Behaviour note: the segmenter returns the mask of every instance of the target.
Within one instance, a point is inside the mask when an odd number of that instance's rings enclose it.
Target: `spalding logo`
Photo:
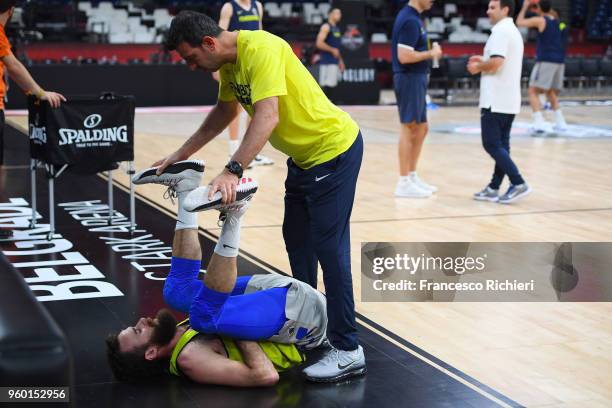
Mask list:
[[[92,114],[85,118],[84,122],[83,123],[86,128],[93,128],[97,126],[101,123],[102,119],[101,115],[97,114]]]

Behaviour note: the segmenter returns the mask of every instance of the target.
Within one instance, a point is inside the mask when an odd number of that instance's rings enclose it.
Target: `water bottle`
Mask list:
[[[435,58],[433,59],[432,68],[436,69],[439,68],[439,59],[437,58]],[[433,47],[438,47],[439,45],[439,43],[437,42],[433,42]]]

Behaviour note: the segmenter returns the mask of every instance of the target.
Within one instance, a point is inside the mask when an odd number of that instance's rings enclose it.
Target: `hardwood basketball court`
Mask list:
[[[531,407],[606,407],[612,405],[612,381],[608,372],[612,362],[612,304],[606,303],[372,303],[361,301],[360,250],[361,242],[521,242],[610,241],[612,237],[612,185],[608,177],[612,172],[612,138],[533,138],[523,133],[512,137],[512,154],[525,178],[534,190],[530,196],[512,206],[472,201],[471,195],[487,184],[494,164],[484,151],[478,134],[463,134],[439,130],[449,126],[467,126],[478,124],[479,114],[475,107],[443,107],[429,114],[431,129],[419,165],[419,175],[428,182],[438,186],[439,192],[429,199],[398,199],[393,196],[397,175],[396,144],[399,126],[395,106],[346,107],[361,127],[366,144],[351,225],[353,280],[359,323],[440,370],[450,370],[407,346],[402,339],[519,403]],[[276,161],[275,165],[252,169],[246,174],[258,180],[260,187],[243,225],[241,247],[244,252],[283,272],[290,273],[281,230],[283,214],[283,183],[286,172],[285,157],[268,145],[262,152]],[[135,166],[140,170],[177,148],[203,120],[207,111],[167,111],[150,109],[136,115]],[[597,126],[612,129],[610,106],[583,106],[564,107],[567,123]],[[227,137],[223,134],[194,156],[206,162],[205,183],[213,178],[227,162]],[[175,206],[163,200],[158,186],[138,186],[138,193],[173,214]],[[199,223],[213,237],[219,233],[215,213],[201,213]],[[9,123],[27,128],[27,117],[16,115],[8,117]],[[117,170],[114,176],[118,186],[127,186],[127,176]],[[525,107],[515,121],[530,122],[529,109]],[[324,290],[320,274],[319,289]]]

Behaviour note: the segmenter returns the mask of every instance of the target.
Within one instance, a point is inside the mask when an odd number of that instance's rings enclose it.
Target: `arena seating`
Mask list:
[[[571,25],[578,28],[584,27],[586,21],[587,15],[587,0],[572,0],[571,3]]]
[[[599,0],[591,17],[588,26],[588,35],[589,39],[598,40],[605,40],[609,41],[612,40],[612,0]]]
[[[160,44],[174,14],[186,9],[199,11],[216,17],[225,0],[163,0],[142,2],[126,1],[106,1],[32,0],[16,13],[12,24],[20,30],[34,30],[42,33],[45,41],[61,40],[82,43],[88,41],[114,45],[131,44],[149,44],[149,51],[118,59],[113,53],[82,57],[60,55],[46,56],[33,62],[44,64],[111,64],[124,63],[135,65],[146,63],[167,63],[172,59],[152,48],[154,44]],[[485,15],[486,0],[456,0],[452,2],[436,2],[425,18],[429,39],[443,44],[448,51],[450,43],[459,47],[485,43],[491,29],[491,23]],[[264,1],[265,16],[264,27],[295,45],[294,49],[306,49],[313,44],[321,23],[325,20],[332,3],[324,0]],[[569,22],[570,47],[585,41],[606,44],[612,37],[612,21],[611,0],[559,0],[556,4],[562,17]],[[612,80],[610,56],[586,54],[587,58],[582,58],[582,50],[569,55],[566,66],[566,84],[570,89],[599,91],[609,87]],[[367,34],[373,46],[383,47],[389,44],[394,20],[399,9],[404,6],[405,1],[369,0],[366,7]],[[441,90],[447,88],[471,89],[478,86],[478,82],[465,71],[464,55],[481,48],[472,48],[468,51],[455,52],[443,59],[440,68],[432,72],[433,87]],[[371,59],[381,59],[375,63],[377,75],[383,85],[389,86],[389,56],[371,55]],[[524,60],[522,82],[525,89],[534,61],[530,52]],[[522,32],[528,46],[533,47],[534,33],[523,28]],[[605,54],[605,48],[600,48],[596,53]],[[25,53],[23,60],[29,62]],[[309,64],[309,58],[302,58]]]
[[[74,36],[77,40],[88,34],[94,41],[118,44],[131,43],[156,43],[169,24],[172,15],[183,9],[191,9],[217,16],[224,0],[192,1],[168,1],[162,0],[145,2],[141,7],[130,1],[84,1],[54,0],[50,1],[34,0],[27,3],[24,14],[15,16],[16,23],[43,32],[45,37]],[[485,41],[490,29],[490,23],[484,14],[486,0],[457,0],[452,3],[436,2],[426,19],[430,39],[454,43],[480,43]],[[277,34],[292,40],[306,41],[325,20],[332,3],[322,0],[263,1],[266,18],[266,28]],[[586,29],[586,35],[590,40],[606,41],[612,39],[612,0],[574,1],[559,1],[558,6],[563,19],[567,19],[571,27],[578,29]],[[387,0],[374,0],[367,3],[368,31],[370,36],[375,35],[376,42],[382,42],[385,37],[389,40],[395,16],[404,3]]]
[[[79,2],[78,6],[79,10],[85,12],[88,18],[87,28],[89,32],[107,36],[109,43],[117,44],[126,43],[152,43],[161,41],[161,32],[167,29],[172,18],[167,8],[156,8],[150,15],[144,10],[135,6],[131,3],[125,3],[118,7],[109,2],[102,2],[93,6],[91,2]]]

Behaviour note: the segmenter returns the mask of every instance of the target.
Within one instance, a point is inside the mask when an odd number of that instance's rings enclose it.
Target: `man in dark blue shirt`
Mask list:
[[[395,192],[396,197],[423,198],[430,197],[437,188],[424,182],[417,176],[416,169],[423,143],[428,131],[426,111],[426,98],[430,59],[437,60],[442,56],[442,49],[436,44],[429,50],[426,31],[421,18],[421,13],[431,8],[434,0],[411,0],[399,13],[394,24],[392,38],[392,64],[394,76],[394,86],[401,124],[400,139],[398,149],[400,175]]]
[[[344,71],[345,67],[340,51],[341,41],[342,34],[338,25],[341,19],[341,10],[337,8],[332,8],[329,13],[327,22],[322,25],[317,36],[316,42],[316,46],[320,51],[320,60],[319,83],[325,92],[327,87],[333,88],[337,86],[341,73]]]
[[[542,108],[539,97],[541,93],[546,95],[555,113],[555,130],[563,131],[568,128],[560,108],[558,100],[558,94],[563,87],[565,50],[563,41],[565,25],[559,21],[558,17],[554,11],[550,0],[542,0],[537,2],[530,0],[525,0],[516,21],[517,26],[537,29],[536,62],[531,73],[528,92],[529,96],[529,101],[533,111],[534,122],[533,129],[536,134],[548,132],[548,128],[542,114]],[[534,6],[535,16],[526,18],[526,13],[530,6]]]

